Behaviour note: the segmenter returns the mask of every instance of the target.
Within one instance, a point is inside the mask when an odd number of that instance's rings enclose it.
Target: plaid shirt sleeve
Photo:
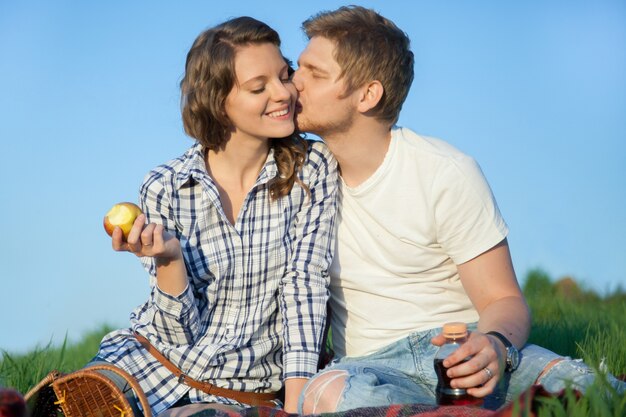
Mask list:
[[[297,216],[295,238],[293,244],[293,253],[289,267],[282,279],[281,303],[284,345],[283,358],[283,378],[308,378],[316,373],[322,337],[325,325],[329,278],[329,271],[334,243],[334,221],[337,208],[336,196],[337,190],[337,163],[323,143],[316,142],[311,144],[308,163],[304,168],[309,171],[308,181],[304,180],[310,188],[310,198],[306,198]]]
[[[171,345],[189,345],[193,343],[198,333],[199,325],[199,313],[190,284],[181,294],[173,296],[164,292],[157,286],[155,260],[151,257],[144,257],[141,261],[151,277],[151,296],[144,308],[152,310],[149,314],[142,314],[143,317],[152,317],[151,321],[142,323],[144,328],[141,333],[157,335],[163,343]],[[140,190],[140,204],[146,216],[148,223],[162,224],[167,231],[176,235],[178,239],[182,238],[177,231],[174,216],[174,210],[171,204],[171,196],[158,171],[154,171],[147,175]]]

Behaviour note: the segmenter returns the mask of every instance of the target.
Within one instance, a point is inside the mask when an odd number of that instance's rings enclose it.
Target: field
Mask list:
[[[626,293],[621,287],[609,294],[599,295],[594,292],[579,287],[574,280],[567,278],[554,282],[541,270],[530,271],[524,282],[524,291],[533,315],[533,326],[529,342],[537,344],[564,355],[580,358],[597,369],[606,369],[615,375],[624,377],[626,373]],[[1,351],[0,364],[0,386],[12,387],[23,393],[42,379],[52,369],[68,372],[80,368],[94,356],[103,335],[112,329],[107,326],[103,326],[86,335],[79,343],[39,347],[23,355],[16,355]],[[581,399],[575,400],[572,394],[570,401],[547,400],[540,410],[540,416],[626,416],[626,398],[615,396],[606,398],[602,380]]]

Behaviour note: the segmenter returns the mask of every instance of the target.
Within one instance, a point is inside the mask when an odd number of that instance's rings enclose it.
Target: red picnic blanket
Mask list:
[[[537,399],[541,397],[555,397],[547,392],[541,386],[537,385],[530,388],[520,396],[519,401],[507,405],[498,410],[489,410],[481,408],[462,406],[438,406],[419,404],[401,404],[382,407],[365,407],[341,412],[310,415],[305,417],[439,417],[517,417],[522,415],[532,417],[536,416],[538,404]],[[193,414],[192,417],[291,417],[295,416],[282,410],[266,407],[252,407],[239,412],[229,412],[218,410],[206,410]]]

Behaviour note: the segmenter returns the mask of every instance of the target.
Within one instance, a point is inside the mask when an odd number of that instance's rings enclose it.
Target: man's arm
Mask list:
[[[457,267],[465,290],[478,312],[480,317],[478,325],[478,331],[485,333],[489,331],[497,331],[505,335],[517,348],[521,348],[526,343],[530,329],[530,313],[516,278],[511,259],[508,243],[505,238],[502,242],[475,258]]]
[[[447,373],[454,379],[453,386],[467,388],[469,394],[479,397],[487,395],[493,391],[504,369],[505,347],[498,339],[483,334],[489,331],[496,331],[505,335],[516,347],[521,348],[526,342],[530,329],[530,313],[515,276],[507,240],[505,239],[497,245],[473,259],[458,266],[460,278],[466,292],[479,314],[478,331],[471,334],[468,342],[444,362],[447,367],[460,362]],[[495,376],[489,379],[483,368],[488,368]],[[441,344],[444,340],[439,336],[433,339],[434,344]],[[463,362],[467,356],[472,356],[471,360]]]

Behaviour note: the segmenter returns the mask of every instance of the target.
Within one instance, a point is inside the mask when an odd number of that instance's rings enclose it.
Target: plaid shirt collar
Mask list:
[[[205,149],[203,145],[198,142],[189,149],[183,156],[183,163],[181,169],[176,176],[174,184],[175,189],[179,189],[185,185],[191,178],[198,182],[208,181],[213,184],[213,181],[208,174],[205,163]],[[270,148],[267,158],[255,185],[259,185],[265,183],[274,178],[278,174],[278,170],[274,155],[274,149]]]

